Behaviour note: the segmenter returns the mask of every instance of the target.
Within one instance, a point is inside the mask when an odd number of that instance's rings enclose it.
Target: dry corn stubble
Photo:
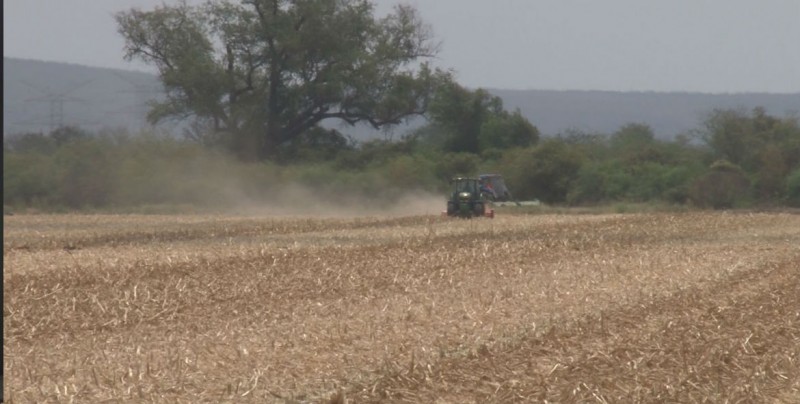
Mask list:
[[[333,396],[371,401],[599,401],[717,401],[726,399],[789,400],[798,396],[799,294],[800,221],[797,216],[774,214],[658,214],[581,216],[505,216],[495,220],[449,221],[434,217],[321,219],[206,216],[14,216],[4,226],[4,317],[6,396],[20,402],[125,400],[160,402],[325,400]],[[722,388],[734,383],[742,389]]]

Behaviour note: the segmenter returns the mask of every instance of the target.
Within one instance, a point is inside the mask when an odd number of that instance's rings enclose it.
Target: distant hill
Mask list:
[[[147,108],[146,101],[162,95],[157,77],[148,73],[115,69],[89,67],[71,64],[18,59],[3,57],[3,135],[27,132],[45,132],[62,124],[79,126],[92,130],[107,128],[125,128],[131,130],[147,127],[144,117]],[[544,135],[555,135],[570,130],[577,130],[590,133],[610,133],[627,123],[635,122],[649,124],[659,138],[670,138],[699,127],[704,116],[716,108],[753,108],[762,105],[770,114],[781,116],[800,113],[800,94],[766,94],[758,93],[724,94],[634,92],[520,90],[488,89],[491,93],[501,97],[508,110],[520,109],[521,113],[537,126]],[[362,126],[353,128],[331,125],[357,139],[384,137],[384,133]],[[180,127],[173,123],[161,125],[164,130],[180,133]],[[394,130],[395,137],[405,131],[408,127],[401,127]],[[411,122],[411,127],[420,125],[422,120],[418,119]]]
[[[147,108],[146,101],[161,96],[161,86],[156,76],[142,72],[92,67],[70,64],[9,58],[3,57],[3,135],[25,132],[48,132],[53,126],[72,125],[92,130],[107,128],[123,128],[134,130],[148,126],[144,118]]]
[[[705,117],[715,109],[743,108],[749,110],[761,106],[770,114],[781,117],[800,113],[800,93],[790,94],[749,93],[727,94],[634,92],[580,91],[509,90],[489,90],[502,98],[506,109],[512,110],[519,108],[522,114],[537,126],[543,134],[554,135],[571,129],[591,133],[611,133],[628,123],[645,123],[653,129],[657,137],[670,139],[677,135],[699,128]]]

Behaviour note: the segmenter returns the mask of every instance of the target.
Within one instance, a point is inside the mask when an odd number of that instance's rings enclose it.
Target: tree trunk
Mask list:
[[[280,80],[281,71],[278,65],[272,65],[270,71],[270,79],[268,92],[267,109],[267,118],[265,130],[259,151],[261,160],[272,158],[277,154],[277,148],[284,140],[281,132],[280,111],[279,92],[281,83]]]

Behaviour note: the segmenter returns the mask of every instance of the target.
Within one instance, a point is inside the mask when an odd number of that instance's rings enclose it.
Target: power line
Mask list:
[[[26,99],[25,102],[47,102],[49,109],[49,115],[48,124],[51,132],[60,127],[64,126],[64,103],[71,102],[75,102],[86,103],[87,100],[81,98],[69,96],[70,93],[90,83],[94,80],[91,79],[69,87],[60,92],[52,92],[49,87],[43,88],[22,80],[20,82],[40,92],[43,96]]]
[[[157,85],[151,84],[145,84],[135,81],[128,77],[118,72],[114,71],[113,74],[129,84],[134,89],[130,90],[121,90],[120,93],[133,93],[135,97],[136,103],[133,109],[138,119],[139,119],[146,124],[141,126],[152,126],[147,121],[148,103],[154,100],[161,92]],[[122,111],[114,111],[117,112],[124,112]]]

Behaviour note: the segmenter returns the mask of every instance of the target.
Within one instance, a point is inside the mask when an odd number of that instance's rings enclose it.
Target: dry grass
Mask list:
[[[4,312],[5,398],[14,402],[72,401],[219,402],[674,402],[800,402],[800,216],[786,214],[660,213],[656,214],[499,216],[494,220],[445,220],[431,216],[352,218],[193,216],[21,216],[6,217],[4,229]]]

